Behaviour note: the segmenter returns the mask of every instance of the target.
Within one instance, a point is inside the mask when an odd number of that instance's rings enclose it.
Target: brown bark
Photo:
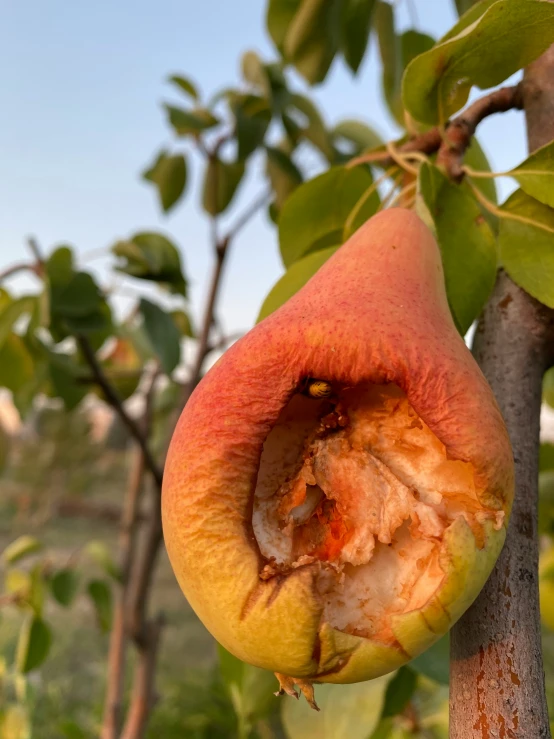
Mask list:
[[[550,732],[544,685],[542,658],[538,585],[538,544],[537,521],[539,429],[543,372],[551,364],[554,341],[554,312],[533,299],[501,272],[479,325],[474,344],[474,353],[497,398],[506,422],[513,446],[516,475],[516,495],[505,546],[491,576],[477,600],[451,631],[450,739],[488,739],[494,737],[517,739],[550,738]],[[523,91],[530,151],[554,139],[554,51],[554,46],[526,70]]]

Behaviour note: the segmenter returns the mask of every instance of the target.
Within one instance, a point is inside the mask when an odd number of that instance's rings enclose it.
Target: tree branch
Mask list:
[[[1,282],[10,277],[19,273],[27,271],[31,272],[36,275],[38,274],[36,266],[33,264],[25,262],[22,262],[11,265],[0,273],[0,282]]]
[[[157,486],[161,491],[163,473],[150,451],[147,444],[147,440],[139,426],[126,411],[117,393],[105,374],[88,339],[83,335],[78,335],[76,339],[84,358],[91,370],[93,379],[102,391],[106,400],[120,418],[138,444],[144,456],[146,466],[154,478]]]
[[[509,432],[514,453],[516,480],[516,493],[505,545],[494,570],[476,601],[453,628],[451,634],[450,739],[480,739],[491,736],[505,736],[513,739],[550,738],[542,661],[538,580],[538,538],[537,525],[539,436],[543,373],[550,363],[554,338],[554,312],[529,296],[501,271],[495,289],[484,311],[474,342],[474,353],[497,398]],[[554,52],[553,48],[526,70],[522,91],[528,126],[529,150],[534,150],[554,138]]]
[[[523,108],[523,96],[521,83],[515,86],[500,88],[477,100],[458,116],[450,121],[443,132],[440,128],[436,127],[414,137],[397,147],[397,152],[404,154],[418,152],[428,155],[438,152],[437,163],[443,165],[452,179],[459,181],[463,178],[462,159],[479,124],[488,116],[510,110]],[[386,169],[396,162],[387,152],[379,151],[357,157],[349,162],[349,166],[374,162]]]

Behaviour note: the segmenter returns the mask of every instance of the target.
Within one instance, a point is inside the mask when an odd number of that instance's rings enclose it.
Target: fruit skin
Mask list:
[[[502,547],[513,495],[513,462],[509,439],[493,394],[455,327],[447,304],[440,254],[431,232],[411,210],[387,209],[364,224],[292,299],[246,334],[209,371],[191,397],[176,428],[167,459],[162,500],[164,536],[171,563],[185,595],[204,624],[227,649],[245,661],[283,674],[324,682],[358,682],[392,671],[431,645],[460,617],[481,590]],[[479,547],[466,521],[459,517],[447,532],[440,562],[446,574],[440,590],[422,609],[394,617],[395,644],[389,645],[341,632],[320,621],[322,608],[314,588],[315,566],[300,567],[287,577],[262,582],[257,576],[263,564],[251,525],[252,501],[263,443],[285,404],[307,376],[350,385],[394,382],[404,390],[412,407],[444,444],[449,457],[473,463],[479,498],[487,508],[506,511],[504,525],[497,531],[486,521]]]

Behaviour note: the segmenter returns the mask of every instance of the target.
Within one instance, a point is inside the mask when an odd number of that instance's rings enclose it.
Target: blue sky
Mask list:
[[[222,86],[238,84],[241,52],[252,48],[268,61],[275,56],[264,28],[264,1],[242,0],[238,3],[215,0],[192,1],[98,0],[93,3],[71,3],[66,0],[7,0],[0,29],[0,86],[4,113],[0,119],[0,267],[26,256],[25,237],[34,234],[46,250],[59,243],[71,243],[81,255],[105,247],[137,230],[161,229],[180,245],[190,283],[193,314],[198,316],[211,263],[207,222],[198,205],[199,159],[191,163],[187,201],[168,217],[161,214],[153,191],[138,175],[160,147],[171,142],[160,103],[175,96],[165,81],[170,73],[182,73],[196,80],[206,97]],[[264,297],[282,272],[275,233],[264,214],[253,220],[234,244],[225,277],[219,313],[228,332],[250,327]],[[341,62],[335,62],[325,86],[312,92],[329,123],[354,116],[368,122],[385,137],[397,134],[380,97],[378,52],[373,44],[358,76],[354,79]],[[526,157],[522,114],[510,113],[487,120],[478,132],[495,170],[505,171]],[[454,22],[454,3],[447,0],[415,0],[419,29],[438,37]],[[260,189],[257,165],[239,195],[234,213],[240,212]],[[401,27],[411,26],[406,0],[397,0]],[[85,266],[104,275],[108,259],[86,261]],[[509,179],[498,182],[503,196],[514,188]],[[24,289],[31,283],[18,281],[15,289]]]

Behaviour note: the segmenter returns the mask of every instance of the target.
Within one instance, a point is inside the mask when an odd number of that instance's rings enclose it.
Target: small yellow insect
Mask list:
[[[311,397],[316,399],[325,398],[330,396],[332,392],[332,387],[330,383],[326,381],[322,380],[309,380],[307,384],[306,393]]]

